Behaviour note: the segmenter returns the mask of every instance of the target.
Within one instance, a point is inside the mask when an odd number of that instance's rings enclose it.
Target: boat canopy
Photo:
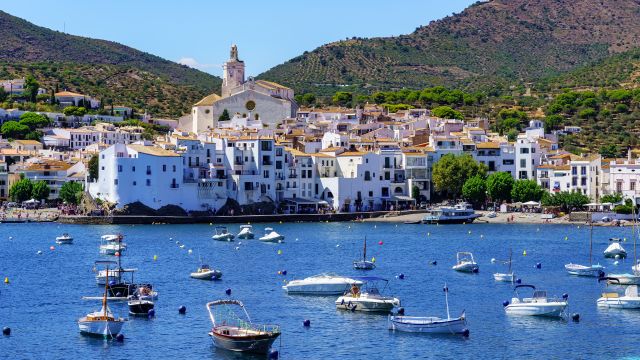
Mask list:
[[[598,282],[605,281],[610,281],[617,284],[620,284],[620,282],[619,278],[615,277],[600,277],[599,279],[598,277]]]
[[[530,288],[534,290],[537,288],[533,285],[523,284],[519,285],[517,285],[514,287],[514,291],[515,290],[519,288]]]

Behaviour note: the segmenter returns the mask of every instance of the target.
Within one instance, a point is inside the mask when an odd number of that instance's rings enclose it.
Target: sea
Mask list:
[[[69,225],[53,223],[0,224],[0,279],[9,283],[0,283],[0,327],[12,328],[9,336],[0,335],[0,359],[263,359],[267,357],[239,354],[215,348],[208,334],[211,325],[205,305],[209,301],[232,298],[243,301],[254,323],[279,324],[283,335],[273,344],[281,359],[629,359],[640,356],[638,337],[640,311],[598,309],[595,302],[606,287],[593,278],[579,278],[566,274],[564,263],[589,263],[589,227],[582,225],[556,225],[486,224],[448,225],[339,222],[252,224],[257,237],[269,226],[286,237],[282,244],[262,243],[258,240],[212,241],[215,224],[191,225]],[[288,281],[328,272],[352,276],[374,276],[389,280],[382,292],[399,298],[407,316],[446,316],[444,285],[448,287],[451,316],[467,312],[469,336],[412,334],[389,331],[387,316],[337,310],[334,304],[337,296],[320,297],[287,295],[282,287]],[[123,266],[138,269],[133,280],[151,283],[159,294],[153,319],[129,317],[126,303],[110,302],[111,309],[118,315],[129,318],[123,328],[124,342],[91,338],[79,334],[77,319],[100,308],[100,301],[81,299],[85,296],[101,296],[103,289],[95,284],[94,261],[116,258],[99,255],[100,235],[122,233],[128,246],[122,257]],[[513,269],[523,284],[531,284],[553,295],[569,294],[569,314],[579,314],[579,321],[528,317],[506,316],[502,302],[512,299],[513,284],[495,282],[491,274],[504,271],[511,251]],[[597,227],[593,229],[593,261],[605,266],[607,272],[631,272],[634,248],[631,228]],[[481,269],[478,274],[457,273],[451,269],[460,250],[472,252]],[[630,257],[625,260],[604,259],[603,253],[611,237],[621,237]],[[188,277],[203,262],[224,272],[220,281],[201,281]],[[360,257],[366,237],[368,258],[375,258],[377,269],[366,272],[354,270],[351,262]],[[67,232],[74,237],[73,245],[56,245],[55,237]],[[227,225],[230,232],[237,233],[240,225]],[[185,315],[177,310],[185,305]],[[307,319],[311,326],[302,326]]]

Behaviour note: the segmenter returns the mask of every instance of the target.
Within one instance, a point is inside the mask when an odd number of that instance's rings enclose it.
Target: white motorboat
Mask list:
[[[638,268],[637,249],[637,240],[636,227],[637,225],[636,220],[635,207],[632,207],[632,212],[634,219],[632,228],[633,244],[633,254],[635,266],[632,266],[632,274],[627,273],[621,274],[609,274],[609,277],[617,279],[620,285],[640,285],[640,272]]]
[[[105,255],[115,255],[116,253],[120,253],[124,252],[127,248],[127,244],[123,242],[123,235],[120,234],[116,235],[111,234],[109,235],[103,235],[101,238],[101,243],[99,248],[100,254]]]
[[[217,300],[206,304],[207,309],[213,327],[209,333],[215,346],[224,349],[237,352],[247,352],[263,354],[267,354],[270,350],[272,343],[282,334],[278,325],[259,325],[252,322],[242,302],[235,300]],[[243,312],[235,310],[239,307]]]
[[[629,309],[640,309],[640,297],[638,293],[638,285],[629,285],[624,287],[624,292],[615,291],[611,292],[606,292],[602,294],[602,297],[597,300],[597,306],[604,308]],[[598,280],[601,281],[607,281],[607,284],[621,285],[619,279],[612,277],[604,277]]]
[[[63,235],[56,237],[56,238],[55,242],[58,244],[72,244],[73,242],[73,237],[71,237],[68,233],[64,233]]]
[[[610,245],[606,248],[604,252],[604,256],[607,258],[615,258],[617,259],[622,258],[626,258],[627,254],[626,250],[622,247],[621,243],[621,239],[617,238],[610,238],[609,241],[610,241]]]
[[[121,331],[125,320],[121,318],[116,318],[108,307],[108,285],[105,285],[105,290],[102,299],[102,308],[98,311],[90,313],[78,320],[78,326],[81,334],[106,338],[115,338]],[[106,265],[107,272],[108,274],[108,265],[114,262],[97,262]]]
[[[640,273],[636,273],[632,274],[628,273],[623,273],[625,274],[608,274],[609,279],[610,278],[614,278],[618,279],[618,280],[617,284],[624,285],[640,285]]]
[[[366,259],[366,254],[367,246],[366,237],[365,237],[363,245],[363,255],[362,259],[356,260],[353,261],[353,265],[355,269],[362,270],[370,270],[375,269],[376,266],[373,258],[371,261],[370,261]]]
[[[387,279],[376,277],[356,277],[365,283],[362,286],[352,285],[350,290],[336,300],[335,303],[337,309],[354,311],[387,313],[392,311],[394,307],[400,306],[400,300],[392,296],[388,296],[382,295],[376,283],[381,282],[385,283],[383,290],[387,287],[388,283]]]
[[[540,316],[553,317],[562,317],[568,305],[567,299],[563,297],[562,299],[551,298],[547,296],[546,291],[536,290],[535,286],[531,285],[517,285],[514,290],[514,296],[511,301],[505,306],[505,310],[508,315]],[[529,288],[533,290],[533,294],[532,297],[526,298],[520,297],[517,289]]]
[[[479,271],[479,266],[475,261],[472,252],[457,252],[457,260],[456,264],[452,268],[453,270],[461,272],[476,273]]]
[[[229,241],[227,242],[233,241],[235,237],[233,234],[229,233],[226,227],[222,226],[216,226],[215,229],[216,232],[212,237],[213,240],[222,241]]]
[[[196,279],[207,280],[216,280],[221,278],[222,274],[223,273],[219,270],[213,269],[208,266],[210,265],[202,264],[197,270],[197,271],[190,274],[191,277]]]
[[[512,264],[512,251],[510,248],[509,259],[510,260],[502,262],[505,264],[508,264],[508,269],[507,273],[494,273],[493,276],[496,281],[501,282],[511,282],[511,283],[515,282],[515,275],[511,268]]]
[[[349,290],[352,285],[356,285],[359,286],[363,284],[362,281],[347,277],[345,277],[330,273],[325,273],[299,280],[292,280],[282,287],[288,294],[317,295],[339,295],[344,293]]]
[[[274,242],[279,243],[283,242],[285,237],[284,236],[279,234],[272,228],[268,227],[269,228],[265,228],[265,235],[259,238],[260,241],[267,242]]]
[[[471,205],[463,202],[455,205],[454,207],[441,207],[430,212],[430,214],[425,216],[422,221],[423,223],[436,224],[452,224],[471,223],[481,215],[475,213]]]
[[[136,271],[138,270],[134,268],[129,268],[125,269],[121,268],[117,268],[113,269],[108,269],[108,277],[113,279],[117,278],[121,278],[121,274]],[[97,285],[105,285],[107,277],[107,270],[100,270],[96,273],[95,278]]]
[[[593,246],[593,226],[590,222],[589,253],[589,265],[586,265],[570,263],[565,265],[565,270],[571,275],[581,276],[588,277],[600,277],[604,275],[604,267],[599,264],[593,264],[592,258]]]
[[[254,239],[254,234],[252,231],[252,226],[247,224],[248,225],[241,225],[240,227],[240,231],[237,235],[237,238],[245,240],[250,239]]]
[[[464,311],[462,313],[458,318],[450,318],[448,299],[448,288],[445,283],[444,289],[447,315],[446,319],[435,317],[396,316],[389,316],[389,329],[406,332],[425,333],[448,334],[462,334],[467,333],[466,324],[466,315]]]

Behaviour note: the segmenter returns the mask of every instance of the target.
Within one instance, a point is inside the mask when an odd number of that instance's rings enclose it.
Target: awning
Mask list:
[[[301,198],[284,198],[283,200],[286,202],[292,203],[298,205],[315,205],[328,204],[326,201],[309,199]]]
[[[401,196],[393,196],[391,199],[391,201],[396,201],[400,202],[405,201],[413,202],[417,201],[413,198],[409,196],[405,196],[399,195]]]
[[[523,203],[523,205],[530,206],[537,206],[540,204],[537,202],[533,201],[530,201]]]

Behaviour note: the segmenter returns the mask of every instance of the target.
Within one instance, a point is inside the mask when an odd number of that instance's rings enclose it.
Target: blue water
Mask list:
[[[243,300],[255,322],[280,324],[282,331],[281,341],[275,342],[283,359],[322,359],[344,357],[355,359],[474,358],[596,359],[640,356],[637,340],[640,311],[596,309],[596,301],[603,287],[593,279],[572,277],[564,273],[563,265],[571,261],[584,263],[588,255],[588,228],[566,225],[450,225],[446,226],[360,223],[295,223],[270,225],[286,237],[286,243],[277,245],[250,241],[227,243],[211,241],[212,225],[78,226],[54,224],[0,224],[0,278],[9,277],[10,284],[0,284],[0,327],[12,327],[12,336],[0,336],[0,359],[25,358],[52,359],[71,358],[141,358],[224,359],[250,358],[214,348],[207,334],[210,324],[205,307],[205,302],[226,297],[225,289],[232,288],[232,297]],[[390,292],[401,299],[408,315],[445,316],[442,286],[448,283],[452,316],[465,309],[469,320],[470,337],[417,335],[388,332],[385,316],[337,311],[333,303],[335,297],[287,296],[281,288],[283,281],[331,271],[347,275],[360,274],[351,268],[352,259],[360,252],[364,235],[369,238],[369,254],[376,257],[378,268],[366,274],[390,278]],[[99,308],[99,302],[82,300],[81,296],[99,296],[102,290],[94,282],[93,263],[98,257],[99,235],[117,232],[125,234],[129,248],[122,259],[125,266],[138,268],[137,280],[151,282],[159,292],[155,319],[131,319],[124,327],[125,341],[120,343],[89,338],[79,335],[76,319]],[[510,284],[493,282],[492,273],[505,268],[490,262],[490,258],[506,258],[511,246],[514,253],[514,269],[518,277],[553,294],[569,293],[570,311],[582,315],[579,323],[545,319],[506,317],[501,303],[511,298],[512,290]],[[601,258],[609,237],[630,237],[630,228],[594,228],[594,253],[607,270],[629,272],[633,259],[615,266],[612,261]],[[199,255],[224,273],[222,281],[208,282],[189,279],[189,273],[197,268]],[[451,270],[457,251],[473,251],[481,272],[477,275],[457,273]],[[54,245],[54,237],[68,231],[75,239],[73,246]],[[115,313],[128,318],[126,304],[111,303]],[[180,305],[187,306],[187,315],[178,315]],[[253,229],[260,232],[267,225],[257,224]],[[311,320],[311,328],[302,327],[305,319]],[[631,254],[633,243],[623,244]],[[395,278],[400,273],[406,274],[404,281]],[[229,231],[238,232],[238,225],[232,225]],[[287,276],[278,275],[278,270],[287,270]],[[175,244],[176,240],[186,245],[184,249]]]

